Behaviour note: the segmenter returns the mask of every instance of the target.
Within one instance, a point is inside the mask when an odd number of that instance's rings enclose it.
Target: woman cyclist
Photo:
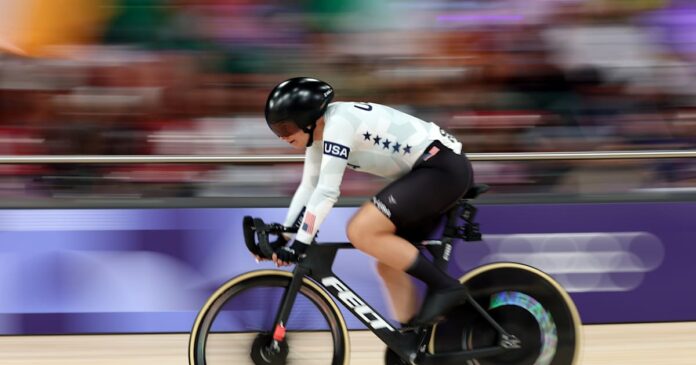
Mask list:
[[[387,178],[393,181],[360,207],[347,225],[347,238],[358,249],[376,259],[378,271],[385,282],[397,320],[403,323],[423,324],[436,322],[438,315],[464,302],[466,290],[459,282],[439,269],[406,239],[413,230],[437,219],[473,186],[473,172],[470,163],[462,151],[462,144],[438,126],[383,105],[360,102],[332,102],[334,91],[329,84],[312,78],[298,77],[281,82],[270,93],[264,110],[267,124],[280,139],[299,149],[306,149],[302,180],[291,202],[284,225],[289,226],[297,225],[298,231],[291,246],[282,246],[272,258],[275,263],[282,266],[296,262],[304,253],[339,196],[339,188],[346,168]],[[414,285],[407,274],[425,282],[430,290],[418,312]]]

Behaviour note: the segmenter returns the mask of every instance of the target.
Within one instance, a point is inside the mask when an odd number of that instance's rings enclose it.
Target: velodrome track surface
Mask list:
[[[0,337],[0,364],[5,365],[170,365],[187,365],[188,334],[159,334],[153,335],[8,336]],[[583,328],[583,345],[579,365],[627,364],[636,365],[644,364],[685,365],[696,365],[696,322],[673,323],[590,325]],[[384,347],[369,331],[353,331],[351,335],[351,365],[373,365],[382,363]],[[229,361],[224,363],[238,365],[249,364],[247,343],[250,335],[236,334],[228,353]],[[294,363],[313,364],[312,358],[326,354],[322,349],[311,345],[311,341],[302,344],[304,349],[302,360]]]

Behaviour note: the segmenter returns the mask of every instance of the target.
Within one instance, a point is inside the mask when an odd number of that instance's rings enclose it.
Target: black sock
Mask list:
[[[406,271],[410,275],[426,283],[430,289],[437,290],[459,285],[458,281],[451,277],[441,270],[433,263],[419,253],[416,259]]]

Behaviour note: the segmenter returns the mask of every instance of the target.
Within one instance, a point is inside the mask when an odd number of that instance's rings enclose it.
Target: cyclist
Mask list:
[[[297,149],[306,148],[302,180],[292,199],[284,225],[298,227],[293,244],[276,250],[273,260],[280,267],[296,262],[302,256],[339,196],[339,188],[346,167],[394,180],[360,207],[347,225],[347,237],[356,248],[376,259],[378,271],[385,283],[397,321],[404,323],[422,324],[435,322],[438,315],[464,302],[466,289],[456,280],[438,268],[404,238],[427,222],[434,222],[464,194],[473,183],[473,173],[470,162],[461,151],[461,143],[434,123],[424,121],[386,106],[373,103],[355,102],[332,102],[334,91],[330,85],[317,79],[298,77],[281,82],[270,92],[265,109],[266,120],[273,133]],[[414,284],[407,274],[425,282],[430,290],[418,314]]]

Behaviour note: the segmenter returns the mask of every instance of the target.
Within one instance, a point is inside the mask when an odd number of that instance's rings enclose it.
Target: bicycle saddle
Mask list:
[[[477,184],[473,186],[464,194],[463,199],[474,199],[480,195],[486,192],[490,189],[489,185],[485,184]]]

